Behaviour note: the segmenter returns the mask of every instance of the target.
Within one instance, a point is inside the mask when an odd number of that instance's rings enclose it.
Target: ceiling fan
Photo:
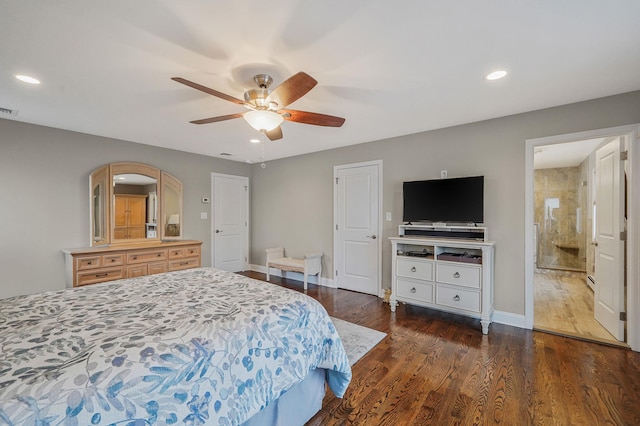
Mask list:
[[[242,117],[254,128],[263,133],[271,140],[277,140],[284,137],[280,126],[284,120],[307,124],[332,127],[340,127],[345,122],[344,118],[318,113],[287,109],[283,109],[309,92],[318,83],[315,79],[303,72],[299,72],[288,79],[270,92],[269,87],[273,81],[272,77],[266,74],[260,74],[253,76],[258,88],[247,90],[244,94],[244,100],[239,99],[193,82],[180,77],[172,77],[172,80],[233,103],[242,105],[251,111],[189,121],[194,124],[205,124]]]

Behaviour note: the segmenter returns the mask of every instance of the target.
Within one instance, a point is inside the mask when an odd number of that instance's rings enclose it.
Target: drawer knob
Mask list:
[[[161,254],[159,253],[158,252],[157,257],[161,257]]]
[[[108,273],[102,273],[100,274],[96,274],[95,277],[97,278],[104,277],[108,276]]]
[[[138,258],[139,257],[135,256],[134,255],[133,260],[137,260]]]
[[[115,259],[111,259],[111,261],[113,264],[116,260]]]
[[[415,266],[411,268],[411,272],[416,272],[416,267]]]
[[[90,265],[93,263],[90,261],[86,263],[89,265]]]
[[[454,295],[456,296],[452,299],[455,301],[459,301],[460,300],[460,296],[458,295]]]
[[[415,287],[414,286],[411,290],[411,293],[416,293],[416,291],[417,291]]]
[[[454,278],[458,278],[460,277],[460,273],[459,272],[455,272],[453,275]]]

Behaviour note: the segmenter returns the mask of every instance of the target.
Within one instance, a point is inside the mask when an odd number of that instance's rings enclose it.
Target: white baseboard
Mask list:
[[[270,275],[295,280],[302,282],[304,281],[304,277],[302,273],[291,271],[282,271],[278,269],[272,268],[270,270]],[[333,288],[337,288],[335,285],[333,280],[324,277],[320,277],[320,282],[318,282],[318,275],[309,275],[308,278],[308,283],[312,284],[316,284],[327,287]],[[260,265],[250,264],[249,267],[251,271],[258,272],[266,274],[267,270],[266,266]]]
[[[527,328],[524,315],[501,311],[493,311],[492,321],[498,323],[516,327],[521,328]]]

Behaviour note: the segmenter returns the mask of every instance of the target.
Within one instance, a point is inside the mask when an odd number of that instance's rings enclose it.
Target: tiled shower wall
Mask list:
[[[586,271],[588,223],[587,219],[588,197],[588,168],[584,163],[578,167],[572,167],[534,170],[534,220],[536,224],[536,257],[537,267],[542,268],[575,270]]]

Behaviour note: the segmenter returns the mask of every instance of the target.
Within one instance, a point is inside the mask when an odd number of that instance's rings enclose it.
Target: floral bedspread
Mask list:
[[[191,424],[234,425],[242,423],[303,379],[311,369],[327,368],[327,380],[334,394],[342,396],[351,378],[351,370],[341,341],[327,313],[317,301],[298,292],[212,268],[201,268],[0,300],[0,424],[18,425],[94,425],[101,424],[140,425]]]

